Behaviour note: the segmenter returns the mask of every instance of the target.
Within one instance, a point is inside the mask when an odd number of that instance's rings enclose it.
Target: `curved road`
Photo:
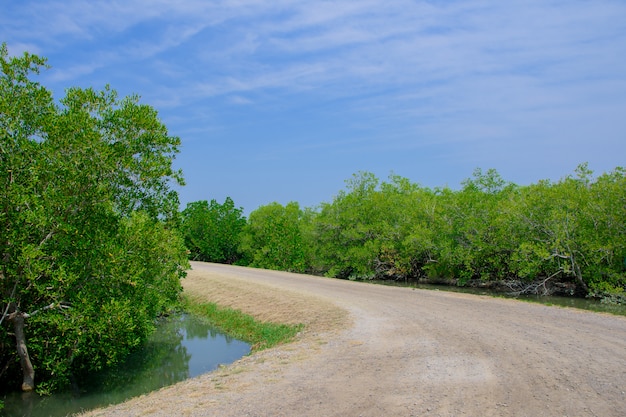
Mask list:
[[[119,415],[168,415],[172,413],[190,415],[275,416],[568,416],[626,416],[626,318],[576,310],[481,296],[381,286],[278,272],[194,262],[189,281],[202,282],[218,276],[236,286],[259,289],[259,294],[279,294],[286,298],[297,295],[319,299],[348,311],[352,322],[343,329],[304,338],[295,343],[260,353],[218,372],[218,377],[210,374],[108,410]],[[174,395],[178,401],[154,407],[154,402]]]

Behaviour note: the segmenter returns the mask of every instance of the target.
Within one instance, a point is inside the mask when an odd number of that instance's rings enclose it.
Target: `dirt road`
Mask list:
[[[90,415],[228,416],[626,416],[626,318],[489,297],[381,286],[284,273],[193,262],[193,269],[184,283],[185,291],[195,296],[235,307],[264,319],[287,322],[305,322],[307,327],[295,342],[250,356],[217,371],[107,409],[95,411]]]

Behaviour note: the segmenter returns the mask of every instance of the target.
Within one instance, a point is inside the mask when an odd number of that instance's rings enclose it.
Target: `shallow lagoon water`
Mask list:
[[[231,363],[250,352],[250,344],[225,336],[205,321],[197,317],[186,314],[170,318],[159,326],[142,350],[131,355],[125,363],[114,369],[93,375],[90,380],[78,381],[72,392],[60,393],[45,398],[32,393],[25,394],[17,393],[5,397],[5,409],[0,411],[0,415],[9,417],[18,416],[38,417],[42,416],[61,416],[121,402],[133,397],[215,370],[219,365]]]

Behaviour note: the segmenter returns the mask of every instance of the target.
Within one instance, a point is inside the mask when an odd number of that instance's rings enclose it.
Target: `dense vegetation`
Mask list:
[[[356,279],[429,280],[458,284],[497,285],[507,291],[518,293],[589,295],[623,294],[626,284],[626,172],[622,167],[596,177],[583,163],[573,174],[555,182],[543,181],[527,186],[519,186],[506,181],[494,170],[476,170],[457,192],[448,188],[427,189],[394,174],[384,183],[369,172],[356,173],[347,183],[347,189],[339,192],[332,202],[323,204],[315,210],[301,208],[293,202],[285,206],[275,203],[260,207],[251,213],[239,236],[239,253],[235,262],[256,267],[318,274],[332,277]]]
[[[216,200],[212,200],[210,204],[206,201],[191,202],[182,213],[182,219],[181,230],[192,260],[217,262],[230,264],[236,261],[239,257],[238,249],[240,234],[246,223],[242,209],[236,208],[232,199],[227,198],[223,204],[219,204]]]
[[[181,279],[188,264],[185,247],[178,231],[173,226],[178,215],[178,195],[170,189],[170,184],[182,184],[181,174],[171,168],[180,143],[178,138],[170,136],[153,108],[139,103],[137,97],[120,98],[108,87],[102,90],[70,88],[59,102],[55,102],[50,91],[33,79],[47,65],[44,59],[27,53],[20,57],[10,57],[3,44],[0,50],[0,267],[0,378],[3,390],[21,388],[43,392],[68,385],[72,379],[117,362],[142,343],[153,329],[155,320],[178,300]]]

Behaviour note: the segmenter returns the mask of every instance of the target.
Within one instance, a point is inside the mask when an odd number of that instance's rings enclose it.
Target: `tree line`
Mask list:
[[[626,171],[620,167],[596,177],[586,164],[580,164],[573,174],[555,182],[545,180],[524,187],[506,181],[494,170],[476,170],[458,189],[424,187],[398,175],[391,175],[387,181],[381,181],[372,173],[360,172],[353,175],[332,201],[315,208],[301,208],[295,201],[285,205],[273,203],[257,208],[246,218],[229,197],[222,206],[215,201],[190,203],[182,213],[182,232],[194,259],[321,275],[336,278],[444,282],[459,285],[492,285],[513,293],[593,295],[623,294],[626,286]]]

